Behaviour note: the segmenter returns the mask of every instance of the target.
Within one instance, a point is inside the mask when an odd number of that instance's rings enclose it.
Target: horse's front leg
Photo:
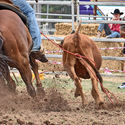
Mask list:
[[[39,77],[38,68],[38,64],[34,58],[30,57],[30,63],[32,67],[32,69],[35,75],[36,81],[37,90],[38,94],[43,95],[41,96],[45,96],[45,92],[43,86],[42,88],[42,84]]]

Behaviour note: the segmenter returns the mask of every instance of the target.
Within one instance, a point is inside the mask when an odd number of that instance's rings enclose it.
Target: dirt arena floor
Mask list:
[[[84,109],[83,107],[82,109],[81,102],[81,98],[75,98],[74,95],[75,87],[71,79],[67,76],[58,76],[58,78],[57,78],[53,75],[49,76],[46,75],[43,81],[42,82],[45,89],[46,93],[45,97],[38,97],[34,99],[33,99],[27,94],[26,89],[24,84],[21,79],[17,85],[17,90],[15,94],[9,92],[7,88],[3,87],[1,83],[0,88],[0,125],[125,125],[125,89],[117,89],[117,85],[118,86],[123,82],[125,78],[104,78],[104,85],[108,88],[114,93],[118,100],[117,104],[115,99],[114,101],[114,105],[111,104],[105,94],[101,93],[105,100],[106,109],[99,109],[97,108],[93,99],[91,95],[91,84],[90,80],[83,80],[83,89],[86,96],[87,102],[88,102]]]

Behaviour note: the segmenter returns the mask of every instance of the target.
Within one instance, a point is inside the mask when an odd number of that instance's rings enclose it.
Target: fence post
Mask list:
[[[41,13],[41,8],[40,7],[42,6],[37,3],[35,5],[35,13]],[[40,15],[36,15],[36,18],[40,18]],[[40,22],[38,22],[38,25],[40,25]]]
[[[49,13],[49,4],[47,4],[47,19],[49,19],[48,15]]]
[[[74,0],[72,0],[72,10],[71,8],[72,12],[72,31],[75,30],[74,23]]]
[[[98,15],[97,14],[97,5],[94,5],[94,16]],[[96,17],[94,17],[94,20],[96,20]],[[97,0],[94,1],[97,2]]]
[[[79,6],[81,6],[79,4],[79,0],[77,0],[77,23],[79,23],[80,17],[79,19],[80,15],[79,17],[80,11],[79,12],[80,8]]]

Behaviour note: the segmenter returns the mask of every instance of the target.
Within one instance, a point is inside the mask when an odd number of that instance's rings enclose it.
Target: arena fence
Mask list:
[[[36,8],[36,14],[38,15],[42,14],[39,9],[41,7],[37,7],[44,4],[49,5],[67,5],[71,7],[72,11],[71,15],[66,15],[66,16],[70,16],[73,18],[71,19],[43,19],[39,17],[37,17],[38,22],[68,22],[72,23],[72,30],[74,30],[74,18],[76,15],[77,19],[77,21],[78,23],[81,17],[79,14],[79,5],[98,5],[105,6],[103,5],[119,6],[125,6],[125,3],[115,2],[111,3],[113,2],[86,2],[77,0],[76,5],[77,3],[77,15],[74,14],[74,4],[75,4],[74,0],[70,1],[55,1],[57,2],[49,1],[41,1],[39,0],[39,3],[35,3],[34,1],[29,0],[28,2]],[[125,21],[116,21],[104,20],[104,18],[107,18],[107,16],[91,16],[89,15],[84,17],[98,17],[102,18],[102,20],[83,20],[83,23],[98,23],[98,24],[102,23],[106,23],[109,24],[107,23],[121,24],[125,24]],[[121,38],[117,39],[113,38],[115,39],[100,38],[92,37],[94,38],[90,38],[97,42],[121,42],[125,43],[125,39]],[[105,60],[123,60],[121,61],[125,60],[125,57],[118,57],[106,56],[101,57]],[[57,55],[47,54],[47,57],[50,58],[59,58],[63,57],[61,55]],[[50,37],[49,35],[49,39],[56,40],[60,40],[58,41],[65,39],[62,37],[56,37],[52,36]],[[42,37],[42,39],[47,39],[43,37]],[[46,14],[50,15],[49,13]],[[58,15],[56,14],[55,14],[56,16]],[[63,15],[65,16],[65,14]],[[109,18],[111,18],[110,16]]]
[[[75,0],[67,1],[54,1],[56,2],[50,1],[45,1],[39,0],[39,3],[37,3],[33,0],[27,0],[33,7],[36,11],[37,21],[40,22],[48,22],[46,23],[51,22],[51,23],[53,22],[58,23],[56,22],[61,22],[68,23],[68,22],[72,23],[72,30],[74,30],[74,18],[77,17],[77,22],[79,21],[81,16],[83,17],[87,17],[89,18],[94,17],[92,18],[97,17],[104,19],[106,18],[110,18],[112,17],[102,16],[97,16],[87,15],[89,16],[85,15],[80,15],[79,10],[79,5],[98,5],[105,6],[103,5],[119,6],[125,6],[125,3],[121,2],[112,2],[114,3],[110,2],[89,2],[81,1],[77,0],[76,3]],[[64,15],[60,14],[55,14],[55,16],[69,16],[73,18],[71,19],[54,19],[42,18],[40,17],[41,13],[44,15],[47,15],[47,18],[50,14],[51,16],[52,14],[48,12],[48,11],[47,9],[47,13],[43,13],[41,11],[41,5],[66,5],[72,8],[70,9],[72,10],[71,14],[62,14]],[[118,21],[102,20],[85,20],[82,22],[87,23],[112,23],[116,24],[117,23],[121,24],[125,24],[125,22],[123,21]],[[77,15],[75,15],[74,10],[75,3],[77,5]],[[54,16],[54,13],[53,15]]]

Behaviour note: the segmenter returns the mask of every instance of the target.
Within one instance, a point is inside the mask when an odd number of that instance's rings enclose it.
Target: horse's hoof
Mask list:
[[[30,96],[34,98],[35,96],[36,98],[36,93],[34,87],[30,87],[28,88],[27,86],[27,90]]]

